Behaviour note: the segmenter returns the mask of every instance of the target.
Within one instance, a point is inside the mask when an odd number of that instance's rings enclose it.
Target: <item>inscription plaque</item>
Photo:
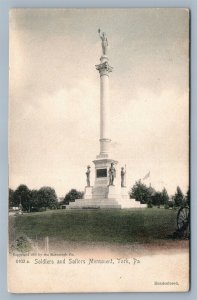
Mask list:
[[[107,169],[99,169],[97,170],[96,171],[96,176],[97,178],[102,177],[107,177]]]

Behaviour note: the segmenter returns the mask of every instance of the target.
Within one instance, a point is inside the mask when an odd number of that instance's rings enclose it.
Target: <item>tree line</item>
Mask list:
[[[147,204],[149,208],[150,207],[157,206],[157,207],[164,206],[165,208],[174,207],[178,207],[184,205],[185,203],[189,204],[190,198],[189,188],[185,196],[180,188],[178,185],[175,193],[173,196],[169,197],[168,193],[165,187],[160,191],[156,191],[151,185],[149,186],[146,185],[139,180],[140,181],[136,181],[136,182],[130,190],[129,195],[130,193],[130,198],[134,198],[138,201],[139,201],[143,204]]]
[[[43,211],[47,209],[58,209],[60,208],[62,204],[69,204],[70,201],[75,201],[75,199],[81,198],[83,197],[83,193],[74,189],[72,189],[67,193],[63,199],[63,201],[58,202],[58,198],[54,189],[50,187],[46,186],[47,187],[42,187],[38,190],[32,189],[34,190],[30,190],[26,185],[21,184],[14,190],[9,188],[9,207],[10,209],[14,207],[21,207],[23,212],[34,212]]]
[[[42,211],[48,209],[59,209],[63,205],[67,205],[77,199],[83,199],[83,192],[72,189],[65,195],[61,201],[58,201],[58,198],[54,189],[48,186],[42,187],[38,190],[32,189],[34,190],[29,189],[26,185],[21,184],[15,190],[9,189],[9,208],[17,207],[21,207],[24,212],[31,212]],[[170,198],[167,191],[164,187],[162,191],[156,191],[152,186],[148,186],[143,183],[139,180],[132,187],[129,192],[130,198],[134,198],[144,204],[146,204],[150,207],[157,206],[157,207],[164,206],[165,208],[174,207],[178,207],[184,205],[185,202],[189,203],[190,199],[189,190],[187,192],[185,196],[178,185],[175,194]]]

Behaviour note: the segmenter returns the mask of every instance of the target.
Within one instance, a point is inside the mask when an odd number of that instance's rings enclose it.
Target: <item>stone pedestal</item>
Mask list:
[[[121,198],[124,199],[129,199],[129,195],[128,192],[127,187],[121,187]]]
[[[118,191],[117,187],[113,185],[109,185],[111,186],[108,186],[108,194],[107,198],[110,199],[119,199],[121,196],[119,192]]]
[[[92,199],[92,187],[90,187],[86,186],[85,189],[84,195],[84,199]]]
[[[92,162],[95,164],[95,180],[92,192],[92,198],[95,199],[99,199],[103,198],[104,199],[108,198],[108,194],[109,190],[108,188],[109,182],[109,169],[111,165],[111,163],[117,164],[117,161],[107,158],[102,158],[101,154],[97,159]],[[116,183],[116,178],[115,180],[115,185]]]

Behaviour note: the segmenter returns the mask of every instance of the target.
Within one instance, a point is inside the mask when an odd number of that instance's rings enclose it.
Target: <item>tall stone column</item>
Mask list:
[[[105,33],[98,30],[101,40],[102,51],[102,55],[100,59],[100,64],[96,65],[96,69],[99,71],[100,79],[100,153],[93,162],[95,165],[95,182],[92,191],[92,198],[96,201],[99,199],[109,199],[111,194],[114,198],[115,193],[113,191],[109,194],[109,188],[111,191],[112,187],[109,187],[109,170],[112,163],[113,163],[114,167],[118,162],[112,159],[110,151],[110,142],[111,144],[110,135],[110,110],[109,101],[110,103],[109,94],[109,75],[113,68],[109,64],[109,59],[107,54],[108,52],[108,41]]]
[[[109,73],[113,71],[112,70],[113,68],[109,65],[108,61],[108,57],[106,55],[102,55],[100,59],[101,63],[98,65],[96,65],[96,69],[99,71],[100,75],[100,152],[99,157],[101,158],[105,158],[109,157],[110,147],[110,127],[109,112],[110,108],[109,107]]]

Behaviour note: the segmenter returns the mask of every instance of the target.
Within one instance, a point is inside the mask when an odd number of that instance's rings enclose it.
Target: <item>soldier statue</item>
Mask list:
[[[113,183],[114,181],[115,176],[116,178],[116,169],[114,167],[114,163],[111,163],[111,167],[109,169],[109,185],[114,185]]]
[[[126,172],[126,168],[125,170],[123,166],[121,169],[121,187],[125,187],[125,180]]]
[[[87,183],[87,187],[90,187],[90,174],[91,170],[90,172],[90,166],[87,166],[86,176],[87,178],[86,177]]]

